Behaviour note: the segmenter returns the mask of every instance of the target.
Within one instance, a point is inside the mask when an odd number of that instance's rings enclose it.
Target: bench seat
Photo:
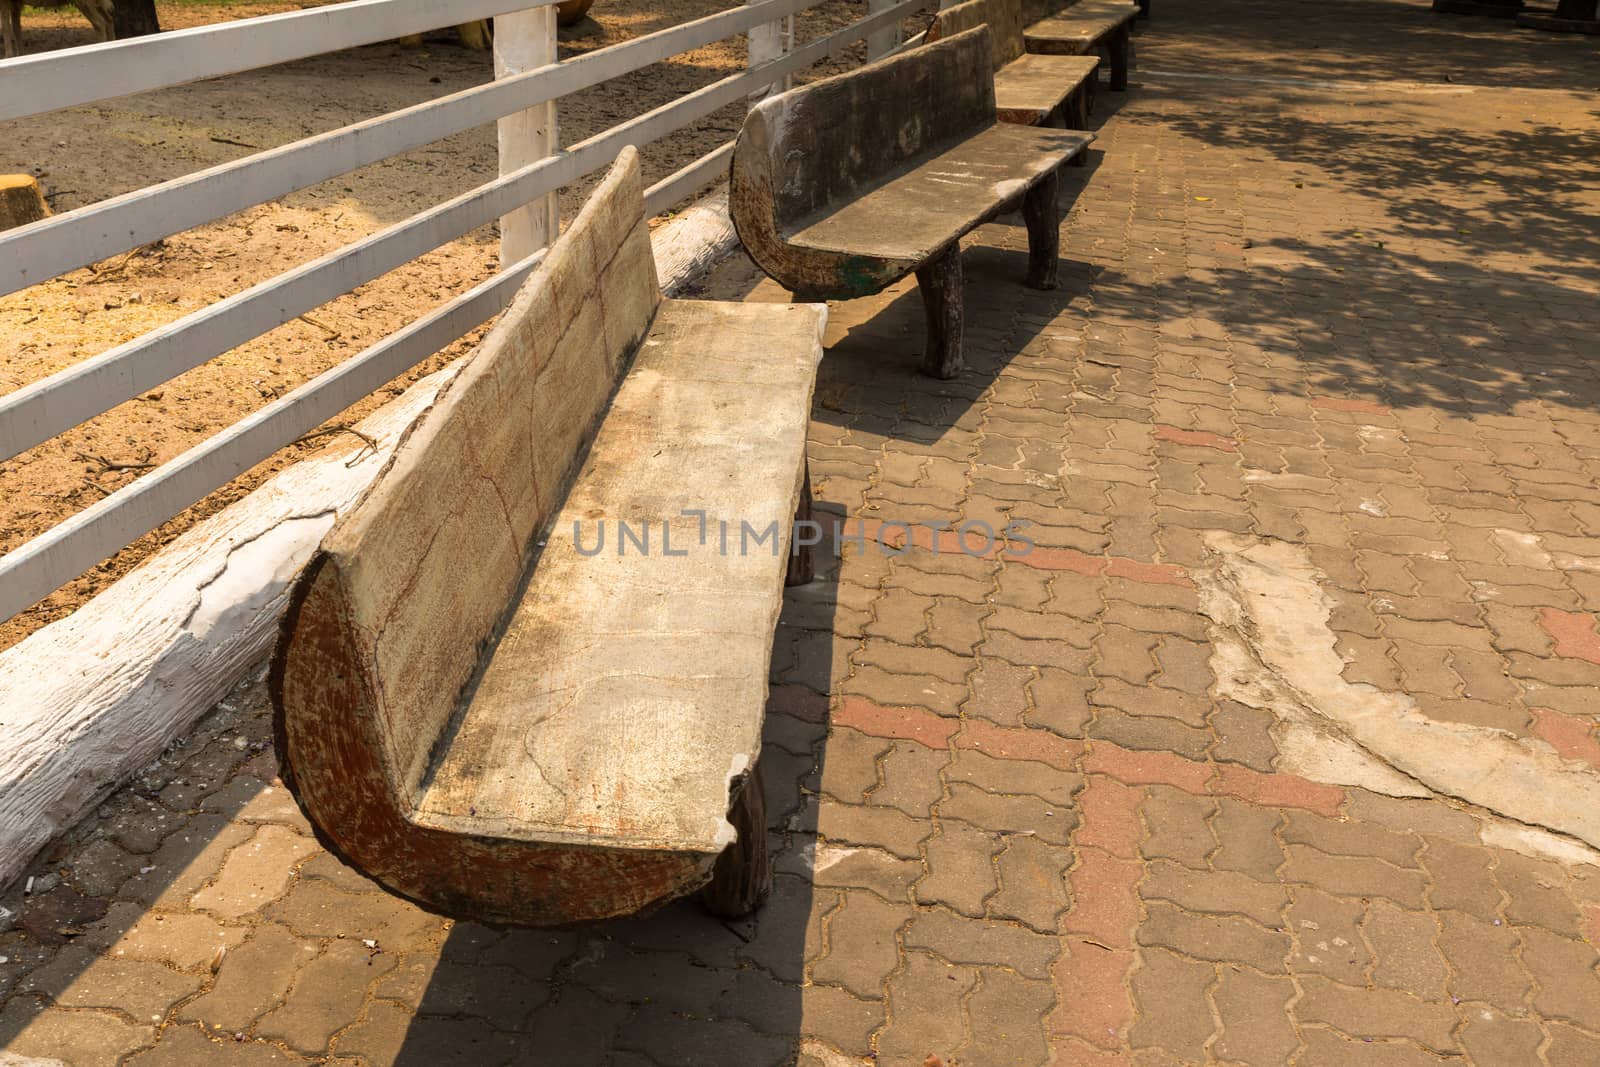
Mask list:
[[[1093,140],[1091,133],[997,123],[972,137],[902,171],[814,220],[800,225],[787,236],[790,244],[820,253],[864,255],[886,263],[895,277],[901,276],[1016,202],[1027,188],[1049,174]]]
[[[730,842],[729,785],[749,770],[757,755],[773,633],[781,603],[786,562],[775,541],[741,555],[737,523],[786,525],[793,519],[818,351],[817,310],[806,306],[664,300],[631,370],[616,394],[524,591],[417,803],[418,824],[532,841],[574,841],[594,846],[682,851],[713,857]],[[648,555],[630,541],[618,545],[620,520],[637,532],[648,522]],[[734,521],[730,551],[718,551],[718,518]],[[679,514],[688,507],[709,515],[708,544],[700,544],[700,519]],[[661,522],[670,523],[669,543],[662,544]]]
[[[1103,48],[1109,53],[1111,69],[1110,86],[1115,91],[1126,90],[1130,28],[1140,9],[1131,3],[1108,3],[1081,3],[1028,25],[1023,33],[1028,52],[1049,55],[1083,55]]]
[[[826,308],[663,300],[658,288],[636,151],[628,147],[503,315],[407,432],[378,478],[326,535],[293,589],[270,674],[281,775],[327,848],[390,890],[446,915],[502,925],[565,925],[635,913],[706,886],[708,906],[724,915],[749,912],[771,886],[758,760],[773,635],[786,581],[807,571],[790,559],[792,520],[810,513],[803,455]],[[766,538],[750,552],[738,537],[745,523]],[[706,511],[708,539],[684,509]],[[719,520],[733,524],[734,541],[722,548]]]
[[[1065,105],[1095,76],[1098,66],[1098,57],[1085,55],[1050,55],[1029,53],[1018,57],[996,71],[994,80],[996,111],[1001,121],[1026,125],[1041,125],[1051,117],[1062,113]],[[1069,124],[1075,128],[1083,127],[1085,116],[1074,113]]]
[[[1099,60],[1089,56],[1030,54],[1026,49],[1023,29],[1025,18],[1021,0],[965,0],[937,12],[929,22],[925,37],[930,44],[982,26],[987,27],[990,39],[996,116],[1002,122],[1026,125],[1049,125],[1075,129],[1086,129]],[[1086,163],[1086,154],[1079,153],[1073,162]]]

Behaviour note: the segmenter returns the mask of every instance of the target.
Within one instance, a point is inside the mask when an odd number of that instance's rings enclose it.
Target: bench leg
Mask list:
[[[1129,67],[1129,30],[1126,24],[1116,30],[1110,44],[1111,71],[1110,76],[1110,89],[1119,92],[1127,90]]]
[[[730,810],[728,819],[738,834],[736,842],[728,846],[717,859],[711,881],[702,892],[702,902],[707,909],[718,916],[736,918],[750,914],[765,901],[772,887],[772,874],[764,796],[759,763],[752,768]]]
[[[963,368],[962,344],[963,324],[963,275],[959,240],[922,265],[916,272],[925,312],[927,334],[923,368],[925,374],[940,379],[955,378]]]
[[[810,583],[814,577],[814,563],[813,544],[801,544],[797,539],[792,542],[785,582],[785,586],[795,586]],[[803,473],[799,502],[796,511],[796,533],[804,524],[813,523],[812,502],[812,490],[809,474],[809,466],[807,461]]]
[[[1055,289],[1059,250],[1059,174],[1053,170],[1026,192],[1023,201],[1023,213],[1029,236],[1029,267],[1025,284],[1032,288],[1046,290]]]

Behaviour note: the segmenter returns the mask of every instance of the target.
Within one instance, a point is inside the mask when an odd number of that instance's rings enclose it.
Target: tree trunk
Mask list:
[[[118,40],[161,32],[153,0],[113,0],[113,38]]]

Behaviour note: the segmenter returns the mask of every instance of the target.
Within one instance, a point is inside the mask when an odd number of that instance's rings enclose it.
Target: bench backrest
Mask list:
[[[1025,54],[1025,44],[1022,0],[966,0],[938,12],[928,27],[925,40],[930,43],[985,25],[989,28],[991,41],[991,59],[996,70]]]
[[[337,568],[349,617],[378,683],[376,732],[383,741],[391,783],[407,806],[425,775],[431,751],[452,718],[536,551],[535,539],[558,510],[630,355],[646,334],[661,298],[644,213],[638,155],[629,147],[433,406],[414,423],[380,477],[323,541],[321,566]]]
[[[993,68],[988,30],[981,28],[765,99],[748,113],[735,150],[733,188],[741,238],[746,244],[776,242],[824,208],[854,199],[900,167],[994,124]]]

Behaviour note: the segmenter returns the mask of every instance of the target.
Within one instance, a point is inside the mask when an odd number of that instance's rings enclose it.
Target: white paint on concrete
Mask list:
[[[1409,695],[1346,681],[1329,622],[1331,607],[1307,553],[1299,546],[1217,531],[1206,536],[1213,564],[1196,572],[1202,609],[1213,622],[1214,665],[1219,694],[1273,713],[1280,721],[1279,734],[1289,738],[1284,769],[1330,784],[1358,785],[1397,795],[1425,795],[1427,791],[1458,798],[1519,823],[1600,847],[1600,774],[1587,765],[1564,760],[1546,744],[1492,728],[1435,720],[1423,714]],[[1318,759],[1318,736],[1327,744],[1327,756]]]

